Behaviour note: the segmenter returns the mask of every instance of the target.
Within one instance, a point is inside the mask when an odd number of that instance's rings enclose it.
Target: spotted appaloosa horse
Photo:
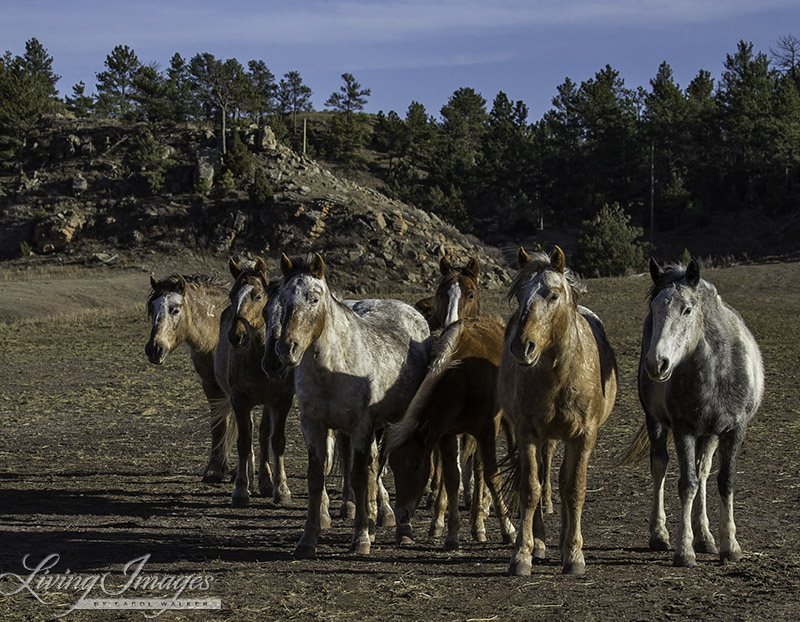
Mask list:
[[[144,350],[151,363],[162,365],[169,354],[183,344],[189,346],[193,366],[200,379],[210,408],[211,446],[208,464],[203,471],[203,482],[220,483],[229,471],[228,455],[236,437],[236,426],[232,418],[218,416],[218,408],[227,399],[214,374],[214,357],[218,343],[220,319],[223,311],[228,305],[228,284],[216,278],[205,275],[182,275],[174,274],[158,280],[150,276],[151,289],[147,301],[147,310],[151,325],[150,336]]]
[[[667,444],[669,430],[673,434],[680,473],[678,484],[681,512],[674,559],[675,566],[691,566],[696,564],[696,552],[717,553],[717,548],[709,527],[706,505],[706,485],[715,451],[719,447],[719,472],[717,480],[720,497],[720,560],[739,561],[743,554],[736,539],[733,506],[737,455],[749,422],[759,408],[764,390],[763,363],[757,343],[739,315],[719,297],[715,286],[700,277],[700,267],[694,258],[688,265],[661,266],[651,258],[650,271],[653,283],[649,298],[649,311],[644,322],[638,378],[639,395],[645,414],[646,438],[641,429],[630,458],[649,450],[653,483],[653,504],[650,519],[650,549],[670,550],[664,505],[664,480],[668,461]]]
[[[617,385],[616,361],[599,318],[589,310],[578,305],[578,296],[584,287],[566,266],[563,252],[557,247],[549,257],[542,252],[531,257],[521,248],[518,254],[519,269],[510,286],[508,297],[516,299],[518,307],[510,319],[505,335],[503,354],[499,372],[498,389],[504,411],[514,425],[518,449],[519,497],[521,522],[509,568],[511,575],[529,575],[533,559],[545,559],[544,525],[541,502],[541,447],[550,439],[562,440],[565,448],[559,479],[561,503],[560,553],[563,573],[582,574],[586,568],[582,551],[581,516],[585,497],[587,464],[601,425],[609,416],[615,400]]]
[[[350,553],[368,554],[371,542],[368,500],[375,500],[375,431],[402,416],[425,375],[430,351],[429,329],[422,315],[409,305],[395,300],[375,300],[360,315],[332,296],[325,279],[325,266],[321,256],[317,254],[303,259],[291,259],[285,255],[281,258],[283,319],[281,335],[277,343],[277,352],[283,364],[295,369],[295,389],[299,405],[301,427],[308,451],[308,510],[304,531],[294,551],[295,558],[315,557],[320,529],[320,501],[324,486],[324,466],[328,429],[342,430],[350,437],[352,449],[352,477],[356,508]]]

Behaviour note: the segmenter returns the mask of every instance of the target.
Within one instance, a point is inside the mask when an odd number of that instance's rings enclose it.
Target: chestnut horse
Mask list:
[[[514,425],[518,452],[516,462],[521,522],[509,568],[511,575],[529,575],[533,558],[545,559],[544,527],[541,499],[541,457],[537,453],[549,439],[563,440],[565,448],[559,479],[561,522],[560,546],[562,569],[566,574],[581,574],[586,570],[582,551],[581,516],[586,490],[586,470],[599,428],[609,415],[615,400],[617,385],[616,361],[599,318],[589,310],[578,305],[578,296],[584,287],[566,266],[563,252],[557,246],[549,258],[542,252],[531,257],[521,248],[518,254],[519,270],[512,282],[507,297],[517,299],[518,307],[510,319],[505,335],[498,387],[502,408]]]
[[[303,533],[294,551],[295,558],[315,557],[321,524],[319,509],[324,486],[324,460],[328,429],[341,430],[349,436],[351,444],[352,478],[356,508],[350,553],[369,554],[371,542],[368,499],[374,505],[376,478],[375,432],[389,422],[400,419],[425,375],[430,349],[429,329],[424,319],[413,307],[396,300],[364,301],[360,315],[331,295],[325,277],[325,266],[321,256],[316,254],[309,258],[292,260],[284,254],[281,259],[283,320],[276,350],[283,364],[295,370],[295,390],[297,395],[301,427],[308,451],[307,477],[309,493],[307,517]]]
[[[721,300],[714,285],[700,277],[700,267],[694,258],[689,264],[662,267],[651,258],[650,271],[653,284],[649,297],[650,307],[644,322],[638,378],[639,397],[646,415],[646,437],[642,430],[629,455],[649,451],[653,484],[653,504],[650,519],[650,549],[669,550],[669,542],[664,505],[664,483],[668,460],[667,446],[669,431],[673,434],[680,474],[678,484],[681,514],[673,563],[677,566],[693,566],[696,562],[696,551],[717,554],[717,548],[709,528],[706,506],[706,485],[716,448],[720,449],[718,488],[721,500],[720,513],[721,546],[718,554],[722,561],[739,561],[743,554],[736,539],[733,506],[737,453],[745,435],[747,424],[759,407],[764,391],[763,363],[757,343],[737,312]]]
[[[477,260],[471,257],[465,267],[454,267],[446,257],[441,257],[439,265],[441,275],[437,283],[434,296],[419,300],[415,306],[425,317],[429,324],[431,331],[440,329],[461,318],[480,315],[477,284],[480,270]]]
[[[501,485],[495,450],[496,438],[502,416],[496,394],[497,374],[502,352],[504,325],[496,319],[484,317],[471,317],[449,324],[437,343],[427,375],[401,421],[388,427],[384,435],[384,446],[394,475],[396,492],[397,544],[412,543],[411,520],[430,473],[433,448],[439,447],[448,502],[448,530],[444,544],[445,551],[459,549],[458,470],[457,435],[467,433],[474,437],[480,450],[480,459],[475,461],[476,472],[471,509],[472,536],[479,542],[487,540],[484,522],[483,479],[491,492],[504,541],[510,543],[515,532],[501,494]]]
[[[214,357],[218,343],[220,318],[224,309],[228,306],[228,285],[220,280],[206,275],[195,275],[187,276],[174,274],[160,280],[150,277],[151,290],[147,300],[147,311],[151,324],[150,336],[144,350],[150,362],[161,366],[169,354],[184,343],[189,347],[193,366],[201,381],[211,411],[211,447],[208,463],[203,472],[203,482],[220,483],[229,471],[228,456],[236,435],[235,421],[216,414],[221,404],[227,401],[225,393],[219,385],[214,372]]]

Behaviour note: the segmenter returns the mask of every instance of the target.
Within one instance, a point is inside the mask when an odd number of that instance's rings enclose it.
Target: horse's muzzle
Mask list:
[[[295,341],[279,341],[276,350],[279,359],[283,366],[289,368],[296,367],[301,361],[303,353],[299,343]]]
[[[541,351],[534,342],[530,341],[523,342],[519,340],[514,340],[511,345],[511,352],[518,364],[525,366],[534,366],[537,364],[541,354]]]
[[[148,342],[145,347],[145,353],[148,359],[151,363],[159,365],[163,364],[167,354],[167,350],[164,347],[151,342]]]
[[[665,357],[652,358],[648,356],[645,359],[645,371],[650,379],[655,382],[666,382],[671,376],[673,368],[670,360]]]

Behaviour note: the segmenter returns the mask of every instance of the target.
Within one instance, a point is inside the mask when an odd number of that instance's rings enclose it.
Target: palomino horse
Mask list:
[[[215,359],[216,376],[229,401],[225,408],[218,410],[220,416],[224,416],[224,411],[232,409],[237,423],[238,431],[237,447],[239,460],[231,504],[236,507],[249,506],[250,488],[254,480],[253,428],[252,409],[260,404],[263,408],[259,437],[260,454],[258,468],[260,494],[272,497],[274,502],[280,504],[290,503],[291,497],[284,468],[285,434],[285,422],[293,400],[293,380],[289,374],[278,380],[269,380],[260,367],[266,340],[266,331],[262,311],[269,299],[277,297],[279,281],[269,284],[263,259],[259,258],[254,262],[237,264],[232,258],[228,264],[235,280],[230,290],[230,305],[223,314],[219,329],[219,342]],[[271,470],[269,462],[270,444],[274,463]]]
[[[162,365],[167,355],[186,342],[190,349],[193,366],[201,381],[211,412],[211,447],[209,461],[203,472],[203,482],[218,483],[225,477],[229,467],[227,458],[235,437],[236,427],[227,418],[215,416],[220,404],[228,399],[218,383],[214,371],[214,357],[218,343],[220,318],[224,309],[228,306],[228,285],[217,279],[206,275],[172,275],[158,281],[150,276],[151,291],[147,300],[147,310],[151,325],[150,336],[144,351],[151,363]]]
[[[678,486],[682,512],[674,557],[675,566],[693,566],[696,562],[695,552],[718,553],[709,527],[706,508],[706,484],[716,447],[720,450],[718,485],[721,501],[720,523],[721,543],[719,554],[721,561],[739,561],[743,554],[735,536],[733,505],[737,453],[745,435],[747,424],[759,407],[764,391],[763,363],[757,343],[739,315],[720,298],[712,284],[701,278],[698,263],[693,259],[688,266],[676,265],[663,268],[651,258],[650,273],[654,284],[649,295],[650,309],[644,323],[638,378],[639,397],[645,412],[647,438],[641,431],[628,456],[633,459],[646,452],[649,444],[653,484],[653,504],[650,520],[650,549],[670,550],[664,505],[664,482],[668,459],[667,445],[668,431],[673,433],[680,473]]]
[[[441,275],[437,283],[434,296],[419,300],[415,306],[426,318],[432,331],[440,329],[461,318],[480,315],[477,284],[480,269],[477,260],[471,257],[465,267],[454,267],[446,257],[441,257],[439,265]]]
[[[504,542],[510,543],[515,532],[500,492],[501,484],[496,458],[495,445],[502,414],[496,396],[497,374],[502,352],[504,327],[496,318],[470,317],[450,324],[437,342],[428,373],[401,421],[388,427],[383,443],[395,478],[396,498],[397,544],[412,543],[411,520],[430,472],[432,450],[439,446],[448,501],[448,530],[444,545],[445,550],[459,549],[458,473],[457,436],[466,432],[474,437],[481,452],[474,485],[471,522],[473,539],[486,541],[483,510],[483,477],[492,495]]]
[[[284,310],[281,335],[277,344],[277,352],[284,365],[295,368],[295,386],[300,414],[301,427],[308,451],[308,510],[304,531],[294,551],[295,558],[315,557],[320,527],[320,501],[324,486],[324,461],[328,429],[342,430],[351,440],[352,478],[356,508],[350,553],[367,554],[370,550],[370,529],[367,502],[375,499],[374,436],[376,430],[401,417],[425,375],[430,349],[429,329],[424,319],[413,307],[396,300],[371,301],[360,315],[333,297],[326,282],[324,262],[318,253],[311,258],[292,260],[283,254],[281,261],[283,280],[281,299]]]
[[[615,358],[599,318],[589,310],[578,305],[577,298],[583,287],[565,264],[564,253],[557,246],[549,258],[542,252],[531,257],[521,248],[518,254],[519,269],[510,286],[508,298],[516,297],[518,305],[506,330],[498,383],[501,405],[515,427],[518,455],[519,496],[521,523],[509,569],[511,575],[529,575],[533,558],[545,559],[544,527],[541,500],[540,459],[536,451],[551,438],[563,441],[565,448],[559,479],[561,506],[560,552],[563,573],[580,575],[585,571],[580,520],[585,497],[587,464],[600,426],[609,416],[616,396],[617,378]]]

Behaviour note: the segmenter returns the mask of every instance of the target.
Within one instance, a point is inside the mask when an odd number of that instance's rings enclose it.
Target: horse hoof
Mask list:
[[[339,513],[339,518],[354,519],[356,510],[355,504],[351,501],[347,501],[342,504]]]
[[[293,559],[316,559],[316,547],[311,545],[302,544],[298,544],[295,548],[293,552]]]
[[[249,507],[250,503],[250,499],[249,495],[245,496],[232,496],[231,503],[231,507],[236,508],[245,508]]]
[[[546,549],[534,549],[532,553],[532,557],[533,559],[538,561],[542,561],[546,560]]]
[[[516,538],[516,533],[514,532],[510,532],[502,536],[502,540],[503,544],[507,544],[506,545],[514,543],[514,542]]]
[[[689,556],[675,555],[673,559],[673,567],[692,567],[696,566],[696,560],[694,556]]]
[[[458,539],[445,539],[443,547],[443,550],[448,551],[457,551],[460,547],[460,543]]]
[[[267,498],[269,497],[273,497],[273,487],[270,481],[269,483],[259,483],[259,494],[263,497]]]
[[[326,530],[330,528],[332,523],[331,518],[329,515],[321,515],[320,518],[320,529]]]
[[[443,527],[435,526],[436,525],[431,525],[429,529],[428,534],[430,537],[441,537],[443,533]]]
[[[669,541],[659,537],[655,536],[650,538],[649,545],[649,549],[652,551],[670,551],[670,546]]]
[[[222,473],[216,472],[208,472],[203,475],[202,480],[203,483],[218,484],[223,482],[223,477]]]
[[[554,510],[552,503],[548,503],[543,506],[543,513],[546,514],[553,514]]]
[[[487,542],[487,536],[485,530],[477,531],[477,532],[472,533],[473,540],[480,543],[484,543]]]
[[[585,562],[573,562],[563,566],[562,570],[562,574],[575,575],[581,575],[585,574]]]
[[[358,556],[369,555],[371,546],[369,541],[364,542],[360,541],[350,546],[350,554]]]
[[[706,540],[699,540],[694,543],[695,552],[710,554],[715,555],[719,553],[719,552],[713,540],[708,541]]]
[[[397,534],[395,539],[396,545],[401,546],[412,546],[416,543],[411,536],[405,535]]]
[[[273,495],[273,502],[278,505],[287,506],[291,505],[292,496],[289,492],[278,492]]]
[[[741,551],[724,551],[720,553],[720,561],[723,563],[729,562],[733,563],[737,563],[743,559],[743,555]]]
[[[531,574],[532,568],[531,564],[523,561],[512,561],[510,564],[508,574],[511,576],[530,576]]]

